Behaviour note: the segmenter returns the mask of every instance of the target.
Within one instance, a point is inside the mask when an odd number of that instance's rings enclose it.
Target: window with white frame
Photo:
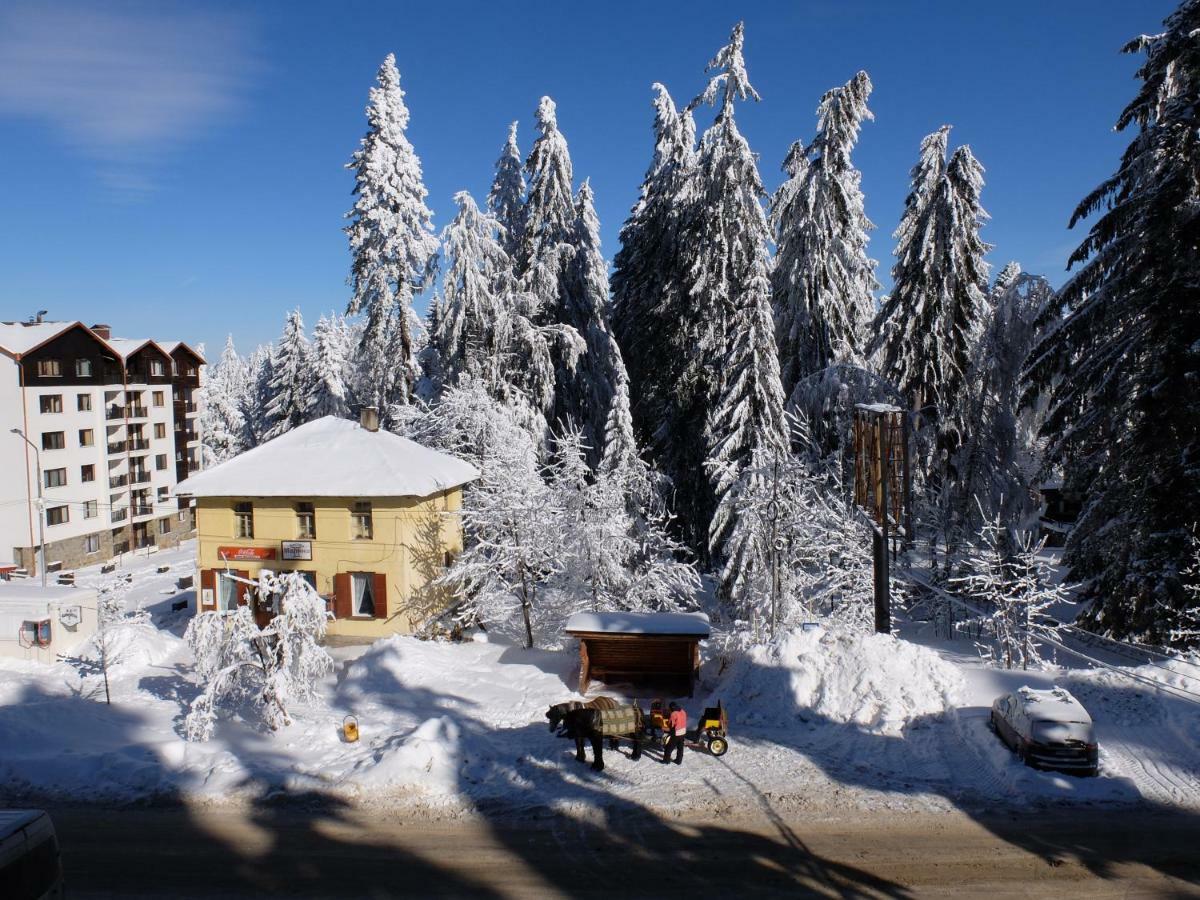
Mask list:
[[[351,580],[353,611],[353,616],[374,617],[376,608],[374,594],[374,575],[370,573],[350,573]]]
[[[252,539],[254,535],[253,518],[253,507],[251,502],[240,502],[234,504],[235,522],[235,536],[239,538]]]
[[[165,366],[163,361],[159,359],[152,359],[150,362],[150,374],[153,376],[163,376],[165,373]],[[154,405],[162,405],[157,403]]]
[[[41,377],[61,377],[62,372],[61,367],[61,361],[57,359],[42,359],[37,362],[37,374]]]
[[[84,552],[88,554],[99,552],[100,546],[100,540],[99,535],[94,534],[85,536],[84,541]]]
[[[221,572],[217,572],[217,602],[218,610],[229,611],[236,609],[237,603],[237,584],[232,575]]]
[[[92,411],[92,398],[90,394],[82,393],[77,395],[77,411]]]
[[[76,376],[81,377],[90,377],[93,373],[93,365],[91,359],[84,358],[80,358],[75,360],[75,368]]]
[[[86,501],[84,511],[84,518],[87,519],[96,518],[98,515],[98,501],[94,500]]]
[[[44,414],[53,413],[61,413],[63,410],[62,399],[62,395],[43,395],[39,398],[40,408],[40,412]]]
[[[46,509],[46,523],[51,526],[63,524],[69,522],[69,509],[66,505],[62,506],[50,507]]]
[[[298,502],[296,506],[297,528],[297,538],[303,540],[312,540],[316,538],[314,506],[312,502]]]
[[[46,488],[66,486],[67,482],[66,468],[56,468],[50,469],[44,471],[44,484]]]

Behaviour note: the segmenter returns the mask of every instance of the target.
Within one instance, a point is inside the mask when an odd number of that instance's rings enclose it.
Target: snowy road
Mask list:
[[[294,896],[479,896],[496,897],[687,896],[990,897],[1198,897],[1200,818],[1182,813],[1114,817],[1096,811],[1024,823],[1021,819],[973,820],[955,813],[873,817],[820,823],[784,820],[768,811],[753,821],[671,821],[643,814],[610,821],[548,814],[533,821],[486,820],[411,825],[332,804],[326,798],[313,805],[260,806],[249,809],[52,809],[61,838],[69,895],[75,898]]]

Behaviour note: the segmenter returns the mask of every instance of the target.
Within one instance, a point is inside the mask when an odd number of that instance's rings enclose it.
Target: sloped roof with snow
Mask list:
[[[600,633],[623,634],[708,636],[710,632],[709,618],[701,613],[647,613],[625,612],[582,612],[571,615],[563,629],[569,633]]]
[[[0,347],[11,355],[18,356],[29,352],[75,327],[80,327],[90,331],[82,322],[46,322],[34,323],[12,322],[0,322]]]
[[[463,485],[480,476],[474,465],[386,431],[371,431],[350,420],[329,416],[302,425],[279,437],[183,481],[176,489],[178,494],[197,497],[423,497]]]

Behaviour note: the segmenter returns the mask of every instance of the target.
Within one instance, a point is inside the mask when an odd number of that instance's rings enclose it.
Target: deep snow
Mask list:
[[[324,684],[318,702],[292,708],[294,725],[269,733],[252,717],[224,717],[209,743],[187,743],[180,734],[188,703],[198,691],[181,635],[189,614],[171,611],[174,578],[191,571],[190,547],[124,563],[135,576],[128,602],[154,612],[154,626],[127,631],[111,674],[114,704],[106,707],[98,677],[84,661],[47,666],[14,661],[0,662],[0,785],[12,796],[123,800],[178,796],[215,802],[304,790],[328,791],[359,803],[386,804],[443,816],[486,809],[590,808],[632,803],[677,816],[699,808],[712,815],[765,807],[829,816],[860,809],[1025,808],[1032,804],[1142,801],[1200,809],[1200,728],[1196,707],[1136,685],[1113,671],[1012,672],[983,668],[965,643],[924,645],[893,637],[817,629],[795,631],[727,666],[712,658],[704,664],[702,691],[683,704],[693,717],[719,697],[729,712],[731,749],[723,759],[689,752],[683,768],[659,766],[654,752],[633,763],[626,750],[606,753],[607,770],[599,775],[573,760],[571,745],[549,733],[543,713],[548,705],[574,696],[577,660],[573,651],[532,651],[482,637],[459,645],[397,636],[366,647],[334,648],[337,670]],[[1025,769],[987,728],[987,711],[995,695],[1023,685],[1046,687],[1062,683],[1091,710],[1100,740],[1100,778],[1083,779]],[[1177,673],[1147,666],[1140,673],[1196,688],[1199,671],[1179,664]],[[358,717],[360,741],[345,743],[340,726],[345,715]],[[81,584],[95,583],[95,573],[80,573]]]

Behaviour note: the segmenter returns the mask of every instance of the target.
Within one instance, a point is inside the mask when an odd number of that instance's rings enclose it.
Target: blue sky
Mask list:
[[[779,184],[781,162],[792,140],[811,137],[818,97],[865,67],[874,82],[874,122],[866,125],[855,157],[876,231],[871,248],[885,282],[897,223],[920,138],[944,123],[953,124],[952,144],[969,143],[988,171],[983,202],[993,218],[984,231],[997,267],[1011,258],[1061,284],[1066,257],[1082,235],[1065,227],[1077,201],[1114,169],[1127,140],[1111,127],[1135,89],[1136,58],[1117,53],[1129,37],[1156,30],[1176,4],[1159,0],[1068,0],[992,3],[826,0],[750,3],[440,3],[381,2],[224,4],[7,2],[0,6],[0,319],[20,318],[46,308],[52,317],[111,322],[116,332],[206,342],[213,356],[230,331],[243,351],[277,336],[285,310],[299,305],[310,326],[323,310],[345,308],[349,259],[342,227],[353,182],[343,167],[363,134],[366,93],[384,54],[395,52],[412,116],[409,135],[422,158],[437,229],[448,223],[455,191],[469,189],[482,201],[509,121],[518,119],[523,152],[533,138],[532,115],[541,94],[553,96],[578,180],[591,177],[609,257],[651,152],[651,83],[661,80],[681,105],[703,88],[705,64],[738,18],[745,19],[747,69],[763,101],[740,106],[738,121],[757,154],[768,190]]]

